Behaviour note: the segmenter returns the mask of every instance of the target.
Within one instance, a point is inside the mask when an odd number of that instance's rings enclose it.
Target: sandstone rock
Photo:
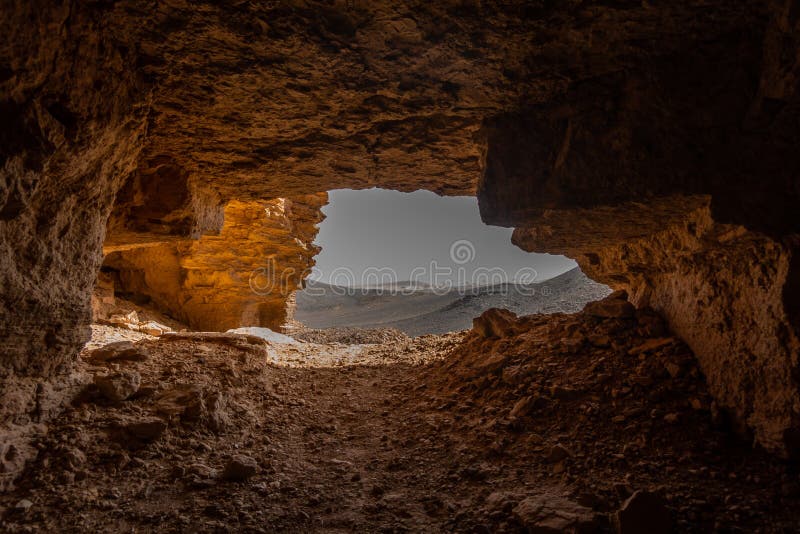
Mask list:
[[[636,310],[634,306],[626,300],[628,294],[624,292],[616,292],[602,300],[589,303],[584,308],[583,312],[589,315],[601,318],[606,318],[627,319],[635,317]]]
[[[108,399],[115,402],[123,401],[129,398],[138,391],[141,383],[141,377],[138,372],[125,370],[109,375],[96,375],[94,379],[95,384],[103,395]]]
[[[129,329],[134,330],[138,329],[139,321],[138,314],[135,310],[123,315],[121,314],[113,315],[107,320],[110,324]]]
[[[148,322],[140,324],[138,330],[152,336],[161,336],[163,333],[171,331],[169,327],[153,321],[148,321]]]
[[[541,534],[552,534],[568,532],[586,533],[595,531],[597,527],[596,515],[589,509],[558,495],[547,494],[525,498],[512,510],[520,524],[530,532]]]
[[[244,455],[235,455],[227,462],[222,475],[223,479],[229,481],[240,482],[246,480],[256,474],[258,470],[258,463],[251,457]]]
[[[650,492],[640,490],[635,492],[631,497],[627,499],[615,517],[615,526],[618,534],[668,534],[672,532],[672,521],[670,513],[664,505],[661,498]]]
[[[676,196],[649,202],[647,206],[628,204],[581,209],[549,210],[545,216],[530,218],[531,228],[515,230],[513,241],[528,251],[557,251],[577,259],[583,270],[592,278],[628,288],[632,301],[637,307],[637,324],[650,336],[663,337],[673,333],[691,347],[720,407],[727,411],[734,427],[744,435],[752,430],[759,445],[784,456],[797,449],[800,424],[795,408],[800,402],[800,389],[792,370],[800,352],[797,323],[786,298],[800,293],[786,290],[797,277],[797,245],[777,241],[742,227],[721,222],[709,196]],[[662,321],[643,311],[649,305],[667,319],[671,332],[667,332]],[[783,332],[781,339],[765,332]]]
[[[188,384],[182,384],[166,390],[157,395],[154,406],[157,412],[170,417],[178,416],[182,422],[197,423],[203,423],[216,432],[222,432],[229,424],[229,419],[226,408],[226,398],[222,393],[217,391],[209,392],[196,385]]]
[[[180,416],[187,420],[195,420],[199,418],[204,408],[203,397],[203,393],[200,387],[189,384],[182,384],[163,391],[157,395],[155,402],[155,408],[158,412],[168,416]]]
[[[134,361],[138,362],[145,361],[149,358],[149,353],[146,348],[128,341],[121,341],[108,344],[92,351],[89,355],[89,360],[93,363],[102,363],[120,361]]]
[[[507,310],[495,308],[492,308],[482,313],[479,317],[473,319],[473,330],[480,336],[486,338],[501,338],[513,334],[514,328],[517,318],[515,314]]]
[[[220,208],[222,225],[214,234],[142,247],[124,246],[125,234],[109,234],[104,248],[107,253],[104,264],[120,272],[120,289],[128,293],[146,296],[158,307],[196,330],[223,331],[245,325],[264,326],[277,330],[291,315],[291,295],[302,282],[301,277],[313,264],[313,256],[320,250],[313,242],[317,232],[316,224],[322,220],[321,207],[327,200],[326,192],[269,200],[236,200],[227,202]],[[159,325],[145,324],[136,328],[154,335],[168,331]],[[265,254],[265,250],[279,250],[282,264],[278,265]]]

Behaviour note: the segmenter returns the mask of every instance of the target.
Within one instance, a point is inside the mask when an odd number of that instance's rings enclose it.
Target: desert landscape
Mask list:
[[[297,292],[294,319],[303,325],[313,328],[348,327],[371,328],[393,328],[412,336],[427,334],[441,334],[469,329],[474,318],[490,308],[503,308],[520,315],[539,313],[573,313],[581,310],[586,303],[606,297],[610,289],[589,279],[577,267],[552,279],[535,284],[524,285],[509,283],[470,287],[435,288],[398,283],[391,287],[371,288],[331,286],[322,282],[308,282],[305,290]]]

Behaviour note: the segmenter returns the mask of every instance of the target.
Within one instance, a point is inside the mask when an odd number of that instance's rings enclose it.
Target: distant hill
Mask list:
[[[473,318],[492,307],[508,309],[519,315],[538,313],[577,312],[588,302],[602,298],[610,292],[608,287],[591,280],[577,268],[538,284],[523,285],[510,283],[470,289],[453,289],[444,293],[423,286],[412,291],[392,291],[388,288],[366,288],[350,289],[318,282],[310,282],[304,291],[298,291],[295,319],[312,328],[346,327],[377,328],[395,328],[413,336],[463,330],[471,327]],[[402,283],[394,286],[405,287]]]

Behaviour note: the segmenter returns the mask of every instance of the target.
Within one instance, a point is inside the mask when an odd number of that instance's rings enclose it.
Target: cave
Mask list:
[[[284,530],[617,531],[792,531],[798,527],[800,433],[800,261],[800,151],[800,11],[794,1],[563,2],[454,0],[440,3],[331,0],[256,2],[8,1],[0,17],[0,290],[0,528],[15,531],[115,530],[266,531]],[[484,223],[513,229],[511,241],[523,251],[564,255],[613,293],[576,313],[520,316],[496,308],[479,315],[469,331],[371,344],[359,366],[320,347],[313,366],[297,368],[298,341],[227,332],[244,326],[282,330],[319,252],[314,242],[330,190],[374,188],[476,197]],[[168,335],[86,352],[92,330],[116,296],[158,309],[176,328]],[[253,291],[260,268],[287,273],[268,291]]]

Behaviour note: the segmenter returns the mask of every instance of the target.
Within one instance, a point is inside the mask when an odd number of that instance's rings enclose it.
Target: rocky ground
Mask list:
[[[314,329],[300,326],[291,331],[291,336],[300,341],[316,343],[372,344],[398,343],[403,344],[410,342],[409,336],[399,330],[391,328],[371,329],[349,327]]]
[[[752,449],[725,428],[724,414],[712,404],[693,356],[653,312],[635,310],[617,294],[577,314],[521,317],[492,309],[477,320],[473,331],[361,345],[301,342],[278,345],[250,335],[178,333],[83,352],[81,367],[95,379],[39,443],[40,455],[11,492],[0,496],[1,530],[6,532],[445,531],[490,532],[614,531],[629,532],[785,532],[800,526],[800,480],[794,466]]]

